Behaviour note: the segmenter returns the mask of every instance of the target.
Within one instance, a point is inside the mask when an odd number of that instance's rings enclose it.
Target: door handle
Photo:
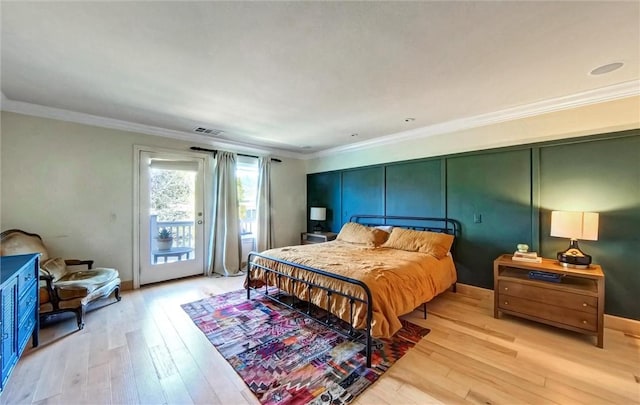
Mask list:
[[[202,220],[198,220],[197,223],[197,224],[201,224],[204,222]]]

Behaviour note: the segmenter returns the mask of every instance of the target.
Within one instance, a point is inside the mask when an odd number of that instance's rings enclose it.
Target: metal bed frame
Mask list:
[[[247,299],[251,299],[251,290],[258,292],[266,297],[331,329],[348,339],[354,341],[364,341],[365,346],[366,366],[371,368],[371,363],[373,340],[371,335],[372,313],[372,297],[370,289],[364,282],[300,264],[272,257],[255,252],[251,252],[248,256],[246,279]],[[446,218],[370,215],[355,215],[350,218],[350,222],[356,222],[366,226],[391,226],[417,230],[422,230],[452,234],[457,238],[460,233],[460,225],[458,221]],[[362,298],[347,294],[304,279],[305,272],[317,274],[344,282],[359,287],[362,291]],[[350,308],[350,320],[347,327],[343,327],[346,321],[342,321],[338,316],[331,313],[331,299],[335,294],[349,300]],[[365,328],[359,331],[353,327],[353,309],[356,302],[363,303],[367,307]],[[280,289],[282,278],[290,279],[293,292],[297,283],[301,283],[307,286],[307,300],[302,300],[293,293],[290,294]],[[265,260],[283,264],[303,271],[298,277],[278,271],[258,262],[260,258]],[[252,286],[251,279],[253,269],[260,269],[264,271],[264,291],[262,291],[263,286],[257,287]],[[326,310],[317,307],[311,303],[311,296],[313,290],[315,294],[326,294]],[[267,274],[274,274],[276,279],[275,290],[269,287]],[[321,315],[313,314],[319,310],[323,311]],[[426,302],[423,307],[426,320]]]

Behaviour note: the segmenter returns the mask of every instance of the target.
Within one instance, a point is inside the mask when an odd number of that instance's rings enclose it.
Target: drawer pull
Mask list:
[[[583,303],[583,307],[587,307],[589,305],[587,303]]]
[[[583,324],[587,324],[587,321],[585,320],[582,321]]]
[[[505,287],[504,290],[507,291],[508,291],[508,287]]]
[[[505,300],[504,305],[508,305],[509,303],[510,302],[506,301]]]

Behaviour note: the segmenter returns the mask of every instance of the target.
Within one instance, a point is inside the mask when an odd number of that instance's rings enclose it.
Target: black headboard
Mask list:
[[[366,215],[352,215],[349,222],[356,222],[366,226],[390,226],[416,230],[427,231],[452,234],[455,238],[451,250],[454,251],[456,240],[460,237],[461,231],[461,224],[456,220],[446,218],[424,217],[402,216]]]

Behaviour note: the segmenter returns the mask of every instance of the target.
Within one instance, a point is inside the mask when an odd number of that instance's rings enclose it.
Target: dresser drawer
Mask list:
[[[18,278],[18,293],[21,297],[30,286],[31,283],[35,283],[37,280],[37,274],[36,269],[37,259],[30,262],[20,270],[17,276]]]
[[[560,307],[593,314],[597,314],[598,302],[598,298],[594,296],[572,293],[564,291],[556,290],[515,282],[504,280],[499,280],[499,294],[504,294],[534,301]]]
[[[38,301],[38,285],[37,274],[39,254],[16,255],[0,256],[0,299],[1,303],[0,324],[0,397],[5,387],[9,377],[28,342],[30,337],[33,338],[33,346],[37,347],[38,343],[39,322],[37,305]]]
[[[26,286],[27,290],[22,294],[18,300],[18,318],[19,322],[23,322],[25,317],[30,315],[35,318],[37,298],[38,291],[37,290],[38,285],[34,280],[30,286]]]
[[[36,320],[35,316],[29,316],[24,321],[20,323],[18,331],[18,347],[20,352],[22,352],[26,346],[29,339],[32,335],[36,324]]]
[[[503,294],[499,294],[499,298],[498,302],[500,310],[510,311],[534,317],[543,320],[547,320],[570,326],[588,331],[593,332],[598,330],[597,319],[597,314],[573,310],[535,301]]]

